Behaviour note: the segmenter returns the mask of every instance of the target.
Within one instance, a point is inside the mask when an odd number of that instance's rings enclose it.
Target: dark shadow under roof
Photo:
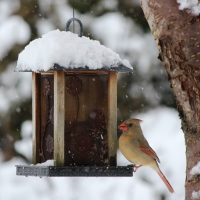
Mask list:
[[[122,73],[129,72],[133,72],[133,69],[131,69],[120,63],[121,64],[119,64],[115,66],[109,66],[111,67],[106,66],[95,70],[88,67],[87,66],[83,67],[74,68],[73,66],[65,67],[61,66],[57,64],[53,64],[55,65],[49,70],[53,70],[57,71],[55,70],[69,71],[67,70],[74,71],[109,71],[124,72]],[[32,72],[32,70],[18,70],[16,67],[15,72]]]

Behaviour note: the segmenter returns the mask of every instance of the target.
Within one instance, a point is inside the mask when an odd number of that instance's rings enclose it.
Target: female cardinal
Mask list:
[[[155,170],[163,181],[171,193],[175,193],[172,187],[161,171],[156,161],[160,162],[160,161],[154,150],[150,147],[147,141],[144,136],[140,126],[140,122],[142,122],[142,120],[136,119],[129,119],[125,121],[119,126],[119,129],[123,131],[123,134],[120,136],[119,141],[119,146],[120,150],[127,160],[128,160],[132,163],[138,166],[134,166],[134,173],[139,167],[144,166],[148,166]]]

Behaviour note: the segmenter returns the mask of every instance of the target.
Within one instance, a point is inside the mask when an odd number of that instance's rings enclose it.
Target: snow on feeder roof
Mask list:
[[[118,54],[117,54],[110,49],[100,44],[100,42],[95,40],[91,40],[86,37],[78,37],[78,35],[70,32],[62,31],[58,30],[54,30],[47,33],[42,36],[42,38],[36,39],[29,44],[25,48],[19,55],[17,64],[16,71],[32,71],[37,72],[37,71],[60,70],[98,70],[111,71],[128,72],[133,71],[129,61],[121,59]]]

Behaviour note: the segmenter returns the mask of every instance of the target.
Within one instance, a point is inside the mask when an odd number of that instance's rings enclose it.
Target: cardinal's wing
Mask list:
[[[143,139],[138,138],[140,139],[138,139],[139,145],[139,149],[146,154],[150,156],[156,160],[160,163],[160,160],[155,152],[149,145],[146,139],[145,138]]]

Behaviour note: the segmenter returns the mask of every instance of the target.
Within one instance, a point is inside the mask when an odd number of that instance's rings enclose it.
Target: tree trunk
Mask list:
[[[143,11],[151,29],[153,36],[157,43],[159,51],[159,58],[164,64],[164,68],[166,69],[170,83],[176,98],[178,111],[182,121],[182,128],[185,136],[186,152],[187,163],[185,189],[186,187],[185,195],[185,199],[188,200],[192,198],[192,193],[200,191],[200,174],[192,175],[190,173],[191,169],[200,161],[200,16],[195,17],[191,14],[189,14],[184,10],[182,11],[178,9],[178,3],[174,0],[140,0]],[[200,199],[200,193],[198,198],[196,199]]]

